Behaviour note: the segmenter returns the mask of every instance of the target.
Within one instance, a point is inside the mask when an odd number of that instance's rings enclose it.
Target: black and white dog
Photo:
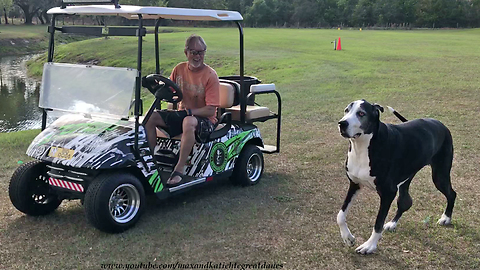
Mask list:
[[[350,145],[346,162],[346,171],[350,184],[347,195],[342,207],[337,216],[337,220],[343,241],[350,246],[354,245],[355,238],[348,229],[346,222],[346,216],[355,196],[360,189],[366,187],[374,190],[380,195],[380,207],[371,237],[356,249],[357,253],[366,254],[373,253],[377,248],[377,244],[382,235],[383,230],[393,231],[403,213],[412,206],[412,199],[408,192],[410,184],[416,173],[426,165],[431,165],[433,182],[438,190],[444,194],[447,199],[447,208],[437,223],[441,225],[451,225],[451,219],[456,193],[452,188],[450,177],[453,155],[453,146],[450,131],[439,121],[432,119],[419,119],[408,121],[396,112],[390,108],[404,123],[397,125],[381,123],[380,118],[380,112],[383,112],[383,108],[376,104],[371,104],[364,100],[359,100],[353,102],[346,107],[344,117],[338,122],[340,134],[349,140]],[[395,216],[391,221],[384,225],[391,203],[395,198],[398,190],[400,195],[397,200],[398,208]]]

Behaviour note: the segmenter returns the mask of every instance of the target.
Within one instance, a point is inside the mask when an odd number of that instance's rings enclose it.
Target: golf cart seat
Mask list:
[[[211,136],[211,139],[218,138],[220,134],[226,133],[228,131],[225,127],[225,121],[230,122],[226,119],[228,113],[230,116],[232,121],[241,121],[239,99],[240,101],[240,85],[234,81],[224,79],[220,79],[219,98],[219,105],[217,113],[217,117],[219,120],[216,125],[215,129]],[[277,117],[277,115],[271,113],[270,108],[254,105],[247,105],[246,107],[245,118],[247,122],[265,121]],[[275,84],[257,84],[251,86],[249,96],[259,94],[275,92]],[[170,138],[167,132],[157,127],[157,137]],[[181,140],[181,134],[170,139]],[[169,103],[168,105],[168,109],[173,109],[173,104]]]
[[[246,105],[245,118],[246,122],[264,121],[270,119],[272,116],[270,109],[266,107],[255,105]],[[256,84],[250,86],[250,94],[246,97],[248,98],[253,95],[264,93],[270,93],[271,91],[275,91],[275,84]],[[226,112],[230,112],[232,115],[232,120],[236,121],[240,121],[241,117],[240,116],[240,104],[234,104],[235,106],[230,107],[226,109]]]

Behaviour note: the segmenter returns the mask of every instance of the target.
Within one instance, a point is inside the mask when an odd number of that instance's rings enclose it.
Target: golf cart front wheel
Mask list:
[[[97,177],[88,188],[85,197],[84,203],[87,220],[98,229],[105,232],[114,233],[122,232],[134,226],[139,219],[145,206],[145,194],[144,189],[141,183],[135,176],[125,173],[110,173],[108,174],[102,174]]]
[[[51,190],[48,182],[48,178],[46,164],[38,160],[23,164],[15,171],[11,178],[9,188],[9,194],[12,204],[20,211],[28,215],[35,216],[45,215],[54,211],[62,202]]]
[[[264,161],[263,154],[259,148],[254,145],[250,144],[245,146],[240,155],[235,165],[234,172],[233,170],[232,180],[235,184],[239,184],[243,186],[248,186],[257,184],[260,180],[263,173],[264,165]]]

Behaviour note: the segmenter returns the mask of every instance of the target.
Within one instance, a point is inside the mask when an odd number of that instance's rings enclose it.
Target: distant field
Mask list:
[[[0,27],[0,56],[19,55],[34,53],[48,49],[48,40],[47,25],[27,25],[19,24],[11,25],[13,24],[6,25],[2,24]],[[63,36],[59,35],[56,40],[62,43],[67,43],[85,39],[85,37],[77,36]]]
[[[47,34],[47,26],[45,25],[29,25],[31,26],[25,25],[7,25],[4,24],[0,25],[0,39],[21,38],[38,38],[43,37],[46,32]]]
[[[33,26],[17,25],[6,25],[2,24],[0,27],[0,56],[5,55],[11,55],[24,54],[34,52],[45,49],[47,45],[47,26],[31,25]]]
[[[233,186],[227,181],[189,192],[164,202],[151,197],[147,211],[135,228],[119,235],[103,234],[87,224],[80,202],[64,202],[54,214],[38,218],[26,217],[11,206],[8,196],[8,181],[19,160],[29,160],[23,153],[38,130],[0,135],[0,190],[0,269],[101,269],[101,263],[263,263],[282,264],[284,269],[480,269],[480,219],[478,202],[479,148],[480,121],[476,121],[480,107],[480,29],[452,30],[377,31],[296,29],[246,29],[245,33],[246,75],[255,76],[266,83],[274,83],[283,98],[282,147],[280,155],[265,155],[266,166],[264,178],[257,186],[242,188]],[[356,255],[353,248],[344,246],[336,223],[336,215],[342,204],[349,184],[344,171],[344,159],[349,143],[338,134],[337,124],[348,102],[362,98],[387,106],[392,106],[409,119],[424,117],[436,117],[450,128],[454,139],[455,155],[452,173],[452,184],[458,195],[453,215],[453,226],[445,228],[434,224],[445,208],[446,200],[433,186],[429,167],[417,174],[411,186],[413,206],[403,217],[395,233],[384,233],[376,254],[369,256]],[[206,60],[220,76],[238,74],[238,30],[234,28],[180,28],[178,32],[161,34],[161,70],[167,76],[175,64],[184,60],[183,49],[184,40],[192,32],[202,35],[208,44]],[[58,46],[57,56],[60,62],[97,62],[101,65],[136,67],[135,38],[101,38]],[[379,203],[378,195],[366,190],[360,194],[347,219],[351,231],[357,238],[357,246],[370,237]],[[144,75],[154,72],[153,37],[146,37],[144,47]],[[260,124],[267,142],[273,139],[273,123]],[[40,75],[44,58],[29,66],[36,76]],[[385,112],[381,117],[384,122],[399,123],[395,116]],[[274,99],[263,97],[256,100],[275,109]],[[342,51],[334,51],[332,41],[341,37]],[[393,216],[397,205],[393,203],[389,218]]]

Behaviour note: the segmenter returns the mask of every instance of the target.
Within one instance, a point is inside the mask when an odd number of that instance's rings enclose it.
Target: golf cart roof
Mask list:
[[[104,16],[108,15],[115,16],[121,16],[130,19],[134,19],[138,18],[138,14],[142,15],[144,19],[161,19],[184,20],[215,21],[240,21],[244,19],[239,12],[234,11],[218,10],[196,9],[179,8],[159,7],[149,7],[141,6],[123,5],[119,8],[117,8],[113,5],[86,5],[82,6],[68,6],[64,8],[58,7],[53,8],[48,11],[47,14],[92,15],[99,15]]]

